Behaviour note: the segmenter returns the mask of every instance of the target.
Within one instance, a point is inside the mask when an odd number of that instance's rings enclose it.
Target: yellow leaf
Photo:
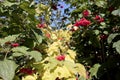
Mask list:
[[[56,34],[52,34],[51,37],[53,40],[56,40],[57,38]]]
[[[85,78],[86,78],[86,71],[85,67],[81,64],[80,63],[76,63],[76,68],[79,74]]]
[[[70,50],[70,49],[66,52],[69,53],[70,57],[75,60],[76,54],[76,52],[72,50]]]
[[[35,75],[28,75],[24,77],[22,77],[22,80],[37,80],[37,75],[33,74]]]
[[[71,58],[70,55],[66,55],[65,58],[65,60],[70,61],[74,63],[74,59]]]
[[[61,78],[65,77],[66,78],[73,76],[72,75],[66,67],[67,66],[61,66],[63,67],[58,66],[57,67],[54,72],[55,74],[59,74],[58,75],[57,77]]]

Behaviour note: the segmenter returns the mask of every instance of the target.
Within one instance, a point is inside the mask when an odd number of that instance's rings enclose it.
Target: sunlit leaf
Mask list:
[[[116,33],[113,33],[115,34],[110,34],[108,37],[107,42],[110,44],[114,38],[118,35],[120,34]]]
[[[41,14],[47,10],[48,10],[49,7],[46,5],[42,4],[38,4],[36,9],[35,9],[38,14]]]
[[[76,65],[72,62],[68,61],[65,61],[64,64],[72,74],[78,73],[77,72],[76,68],[75,70]]]
[[[33,30],[32,30],[35,36],[35,39],[39,44],[43,42],[42,41],[43,37],[39,34]]]
[[[116,16],[118,16],[116,15],[120,16],[120,7],[119,9],[112,11],[112,14]]]
[[[18,5],[20,3],[14,2],[14,3],[7,1],[9,0],[4,0],[2,4],[5,6],[11,7],[13,5]]]
[[[0,61],[0,77],[1,77],[5,80],[13,80],[14,74],[15,76],[15,70],[17,67],[17,66],[13,61],[9,60],[3,60],[5,61]]]
[[[17,52],[16,52],[11,55],[16,57],[19,56],[24,55],[24,54]]]
[[[120,40],[118,41],[113,43],[113,49],[114,47],[119,54],[120,54]]]
[[[15,39],[20,35],[18,34],[16,35],[10,35],[2,39],[0,39],[0,44],[2,45],[6,43],[7,42],[15,41]]]
[[[42,57],[41,53],[37,51],[32,51],[27,54],[29,55],[35,59],[37,61],[41,61]]]
[[[96,0],[95,2],[97,6],[101,7],[105,7],[107,3],[106,1],[102,0]]]
[[[34,7],[31,7],[29,2],[25,1],[24,2],[20,4],[20,8],[21,8],[26,11],[30,14],[35,14],[35,10]]]
[[[11,50],[14,52],[19,52],[17,53],[27,54],[27,50],[30,49],[24,46],[19,46],[21,47],[16,47]]]
[[[99,64],[95,64],[89,71],[91,76],[95,76],[97,78],[98,77],[97,73],[101,65]]]

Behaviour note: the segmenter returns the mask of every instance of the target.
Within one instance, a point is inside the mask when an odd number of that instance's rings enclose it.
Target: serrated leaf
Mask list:
[[[68,61],[65,61],[64,64],[72,74],[78,73],[77,72],[76,68],[75,70],[76,65],[72,62]]]
[[[35,14],[35,9],[32,7],[30,7],[30,3],[28,1],[24,1],[24,2],[20,4],[20,8],[21,8],[30,14]]]
[[[16,57],[19,56],[24,55],[24,54],[17,52],[16,52],[11,55]]]
[[[35,36],[35,39],[39,44],[43,42],[42,41],[43,37],[39,34],[33,30],[32,30]]]
[[[96,0],[95,4],[100,7],[105,7],[106,3],[107,5],[106,1],[102,0]]]
[[[52,71],[54,68],[55,70],[55,66],[56,68],[59,63],[59,61],[55,60],[57,59],[52,58],[48,61],[50,61],[49,66],[50,71]]]
[[[101,65],[99,64],[95,64],[89,71],[91,76],[95,76],[97,78],[98,77],[97,73]]]
[[[120,40],[118,41],[113,43],[113,49],[114,47],[119,54],[120,54]]]
[[[81,77],[77,80],[85,80],[87,79],[82,76],[79,76]]]
[[[48,10],[49,7],[43,4],[38,4],[36,10],[35,8],[36,13],[41,14]]]
[[[112,11],[112,14],[116,16],[118,16],[116,15],[120,16],[120,7],[119,9]]]
[[[85,65],[79,64],[81,63],[76,63],[76,69],[80,75],[82,77],[86,78],[86,70],[84,66]]]
[[[106,23],[104,22],[99,23],[103,26],[106,26]]]
[[[15,70],[17,67],[17,66],[13,61],[9,60],[3,60],[5,61],[0,61],[0,77],[1,77],[5,80],[13,80],[15,74]]]
[[[42,57],[41,53],[37,51],[32,51],[27,54],[29,55],[35,59],[37,61],[41,61]]]
[[[10,35],[2,39],[0,39],[0,43],[1,45],[6,44],[4,43],[11,41],[9,42],[14,41],[15,41],[15,39],[20,35],[18,34],[16,35]]]
[[[13,5],[18,5],[20,3],[14,2],[14,3],[7,1],[9,0],[4,0],[2,4],[5,6],[11,7]]]
[[[107,42],[110,44],[114,38],[118,35],[120,34],[116,33],[113,33],[115,34],[110,34],[108,37]]]
[[[41,73],[43,70],[43,64],[39,62],[40,63],[35,63],[32,65],[36,70],[37,68],[37,72],[40,74],[43,74]]]
[[[55,75],[57,78],[57,75],[61,78],[64,78],[62,77],[67,78],[72,76],[72,75],[66,66],[57,66],[54,72],[53,73],[53,74],[57,74]]]
[[[16,47],[12,49],[13,52],[17,52],[25,54],[27,54],[27,50],[30,49],[24,46],[19,46],[21,47]]]
[[[99,30],[94,30],[94,32],[97,36],[100,32]]]

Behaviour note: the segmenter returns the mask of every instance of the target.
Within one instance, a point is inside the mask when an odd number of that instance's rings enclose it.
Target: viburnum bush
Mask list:
[[[72,36],[72,32],[68,30],[61,30],[63,29],[58,30],[54,30],[48,25],[50,25],[50,21],[49,21],[52,9],[53,9],[53,3],[52,5],[48,3],[46,5],[42,3],[35,3],[35,2],[31,0],[32,1],[17,1],[12,0],[14,1],[3,0],[5,1],[0,1],[0,31],[1,29],[0,36],[0,79],[3,80],[54,80],[74,80],[80,78],[86,79],[87,76],[85,67],[81,64],[75,59],[76,55],[76,51],[72,50],[70,44],[70,39]],[[41,21],[41,17],[45,17],[45,21],[42,19]],[[60,7],[63,8],[63,6]]]
[[[110,1],[112,0],[82,0],[80,1],[76,0],[72,2],[72,0],[71,1],[72,6],[76,7],[76,8],[71,14],[72,21],[72,25],[71,29],[73,32],[72,38],[71,41],[71,46],[73,46],[73,48],[77,53],[77,57],[76,57],[80,63],[84,64],[88,73],[89,79],[90,80],[119,80],[120,78],[118,75],[120,75],[119,70],[120,72],[120,66],[119,68],[120,59],[119,61],[120,55],[120,45],[120,25],[119,21],[120,17],[119,12],[119,7],[118,0]]]
[[[70,8],[65,9],[63,4],[59,4],[60,0],[46,0],[37,2],[33,0],[1,0],[0,3],[0,79],[3,80],[120,80],[120,68],[119,66],[120,62],[119,57],[120,59],[120,25],[119,21],[120,16],[119,11],[120,13],[119,6],[119,0],[113,0],[115,1],[107,0],[74,0],[62,1],[69,5],[70,3]],[[64,14],[62,17],[59,9],[64,9]],[[57,27],[51,27],[50,24],[55,24]],[[67,20],[71,21],[69,24],[65,24],[68,22]],[[70,14],[70,12],[74,7],[74,9]],[[61,20],[61,22],[58,21]]]

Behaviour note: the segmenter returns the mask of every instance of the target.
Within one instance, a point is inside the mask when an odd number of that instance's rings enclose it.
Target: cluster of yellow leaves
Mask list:
[[[24,77],[22,77],[22,80],[37,80],[37,74],[32,74],[34,75],[28,75]]]
[[[76,79],[76,75],[74,74],[78,73],[85,78],[86,78],[86,72],[85,68],[82,64],[78,63],[75,63],[76,52],[72,50],[68,47],[70,47],[69,45],[70,39],[72,35],[72,33],[68,30],[61,30],[63,29],[57,30],[52,30],[52,29],[48,27],[49,28],[42,29],[43,33],[45,34],[49,34],[49,37],[48,37],[45,35],[47,39],[46,38],[48,46],[45,50],[48,56],[48,57],[45,58],[42,62],[42,63],[44,66],[44,70],[42,78],[42,80],[54,80],[58,77],[60,79],[64,78],[66,80],[74,80]],[[65,55],[65,60],[61,61],[57,60],[56,57],[57,56],[62,54]]]

